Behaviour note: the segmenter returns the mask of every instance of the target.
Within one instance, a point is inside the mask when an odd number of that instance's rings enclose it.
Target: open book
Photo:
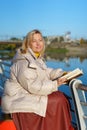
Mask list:
[[[72,80],[70,79],[76,78],[82,75],[83,75],[83,71],[78,68],[76,68],[76,69],[67,73],[68,72],[63,73],[63,76],[62,74],[61,78],[67,78],[66,79],[67,81]],[[53,81],[58,79],[59,78],[60,78],[61,77],[56,77],[54,80],[53,78]]]
[[[67,80],[68,81],[74,78],[76,78],[82,75],[83,75],[83,71],[78,68],[74,69],[76,70],[71,71],[68,73],[60,77],[62,78],[66,78]]]

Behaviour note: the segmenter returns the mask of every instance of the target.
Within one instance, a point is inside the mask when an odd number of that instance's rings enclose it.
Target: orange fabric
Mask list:
[[[41,54],[37,52],[36,54],[35,52],[35,56],[38,58],[40,55]]]
[[[16,130],[16,128],[12,120],[8,120],[4,121],[0,121],[0,130]]]

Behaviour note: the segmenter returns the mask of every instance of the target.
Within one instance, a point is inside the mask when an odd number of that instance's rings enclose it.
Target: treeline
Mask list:
[[[21,47],[22,41],[12,41],[8,42],[7,40],[7,42],[3,41],[4,42],[0,42],[0,57],[4,59],[7,58],[5,59],[9,58],[13,58],[14,55],[18,47],[19,49],[20,45]]]
[[[83,38],[80,39],[80,44],[87,44],[87,40],[86,40]]]
[[[22,43],[22,40],[18,38],[16,38],[14,37],[9,40],[13,42],[2,42],[2,43],[0,42],[0,50],[14,50],[21,46]],[[44,37],[47,46],[48,43],[49,42],[49,46],[51,46],[53,44],[53,47],[55,45],[55,48],[57,44],[59,46],[59,43],[60,43],[60,46],[62,46],[62,43],[63,43],[67,41],[65,41],[63,36],[60,36],[60,37],[51,38],[51,40],[48,39],[48,37]],[[87,40],[83,38],[81,38],[80,40],[76,40],[76,41],[74,41],[74,43],[77,43],[78,41],[79,45],[82,45],[82,44],[87,44]],[[69,42],[70,40],[69,38],[67,42]],[[71,42],[73,42],[72,39]],[[56,42],[56,45],[55,45]]]
[[[75,40],[74,42],[70,41],[72,42],[67,41],[69,42],[65,42],[63,37],[61,36],[60,38],[56,37],[49,39],[47,38],[49,37],[44,37],[46,45],[45,54],[52,57],[58,57],[58,55],[64,55],[69,51],[67,47],[68,46],[72,48],[72,46],[85,47],[83,48],[87,47],[87,40],[83,38],[79,39],[81,40]],[[0,55],[4,56],[9,55],[11,57],[13,57],[18,47],[19,48],[22,44],[22,40],[14,38],[9,39],[12,41],[8,42],[10,41],[4,42],[0,42]],[[12,53],[9,53],[10,52]]]
[[[12,50],[11,51],[16,49],[20,47],[22,43],[21,41],[19,42],[0,42],[0,50],[10,50],[8,51]]]
[[[9,44],[0,44],[0,50],[12,50],[16,49],[16,44],[12,44],[8,43]]]

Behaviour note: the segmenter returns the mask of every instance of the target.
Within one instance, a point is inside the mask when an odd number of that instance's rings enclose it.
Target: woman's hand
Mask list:
[[[65,78],[58,78],[57,82],[58,86],[59,86],[66,83],[67,79]]]

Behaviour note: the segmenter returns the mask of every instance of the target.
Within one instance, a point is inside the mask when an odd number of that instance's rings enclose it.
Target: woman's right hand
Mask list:
[[[66,83],[67,79],[65,78],[58,78],[57,81],[58,86],[59,86]]]

